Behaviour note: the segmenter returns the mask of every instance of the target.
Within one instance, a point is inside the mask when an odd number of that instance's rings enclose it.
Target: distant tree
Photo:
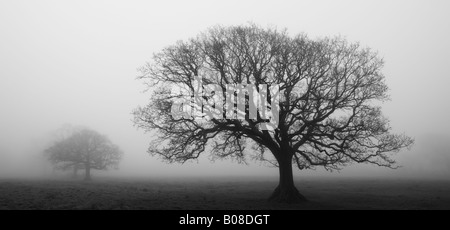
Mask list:
[[[91,180],[91,169],[102,170],[106,170],[112,167],[117,168],[123,154],[119,147],[111,142],[107,137],[89,129],[81,129],[73,131],[70,135],[66,128],[63,133],[64,133],[63,138],[59,140],[46,150],[45,153],[49,160],[53,165],[55,169],[66,170],[73,169],[74,176],[80,168],[85,170],[85,180]]]
[[[214,157],[235,159],[245,161],[249,152],[257,159],[266,160],[279,167],[279,184],[268,200],[280,202],[299,202],[305,199],[294,186],[292,164],[301,169],[313,169],[320,166],[328,170],[338,170],[351,163],[368,163],[391,168],[397,167],[390,154],[412,145],[413,140],[405,135],[391,134],[388,120],[381,114],[381,107],[376,103],[388,99],[388,89],[381,71],[383,62],[375,52],[340,38],[311,39],[304,35],[290,36],[285,32],[250,25],[246,26],[215,27],[188,41],[181,41],[155,54],[152,61],[142,68],[142,78],[153,93],[149,104],[134,111],[135,125],[148,131],[157,131],[148,151],[153,155],[159,155],[169,162],[185,162],[199,157],[209,143]],[[217,90],[207,91],[205,86],[213,84],[220,87],[224,99],[228,84],[254,84],[259,92],[259,86],[279,84],[280,102],[271,106],[271,91],[267,97],[267,109],[279,110],[279,123],[272,129],[264,130],[260,124],[267,122],[262,113],[265,109],[258,110],[257,117],[250,119],[249,113],[239,119],[229,119],[225,114],[222,118],[198,119],[194,117],[172,117],[173,105],[184,96],[179,89],[188,89],[193,93],[196,86],[194,82],[200,76],[203,89],[202,99],[206,105]],[[245,95],[245,112],[249,111],[249,96]],[[211,106],[215,108],[227,107],[225,103]],[[254,151],[247,152],[248,144],[252,144]],[[266,151],[272,153],[273,157],[267,157]],[[208,112],[203,105],[203,112]]]

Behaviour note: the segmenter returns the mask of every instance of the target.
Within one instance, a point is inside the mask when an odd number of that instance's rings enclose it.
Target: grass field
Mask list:
[[[86,182],[75,180],[14,180],[4,179],[0,180],[0,209],[148,209],[237,209],[241,210],[278,209],[450,209],[450,181],[391,180],[371,179],[315,179],[311,178],[298,180],[296,184],[301,193],[308,198],[309,202],[301,204],[278,204],[268,203],[266,199],[278,183],[274,180],[266,180],[259,178],[225,178],[215,179],[211,178],[167,179],[117,179],[97,178],[91,182]]]

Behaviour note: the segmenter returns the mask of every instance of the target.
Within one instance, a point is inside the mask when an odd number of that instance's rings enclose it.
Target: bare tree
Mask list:
[[[60,140],[55,143],[44,152],[47,154],[49,160],[54,166],[57,169],[65,170],[72,169],[75,176],[79,169],[85,169],[85,180],[91,180],[91,169],[102,170],[106,170],[112,167],[117,168],[123,154],[119,147],[111,142],[107,137],[89,129],[79,129],[69,135],[65,132],[66,135]]]
[[[388,120],[382,115],[380,106],[376,103],[388,100],[387,89],[381,69],[384,63],[376,53],[357,44],[348,43],[344,38],[309,39],[306,35],[289,36],[286,31],[249,26],[215,27],[188,41],[181,41],[154,55],[153,61],[142,67],[142,78],[153,93],[149,105],[134,110],[135,124],[147,131],[156,130],[157,136],[150,143],[149,154],[161,156],[169,162],[183,162],[198,158],[210,143],[213,156],[223,158],[227,157],[245,161],[249,154],[258,159],[267,160],[279,167],[279,184],[268,200],[280,202],[297,202],[306,200],[294,186],[292,164],[301,169],[312,169],[320,166],[328,170],[338,170],[352,162],[373,164],[391,168],[397,167],[390,154],[412,145],[413,140],[405,135],[391,134]],[[201,82],[203,86],[210,84],[220,85],[224,99],[228,84],[255,84],[258,91],[262,85],[278,85],[281,96],[279,103],[271,106],[271,92],[267,97],[267,109],[279,110],[279,121],[275,129],[263,130],[261,124],[267,121],[261,113],[264,109],[258,110],[257,117],[250,120],[248,92],[245,97],[245,116],[240,119],[213,118],[200,120],[194,116],[177,118],[171,115],[172,105],[182,96],[180,88],[195,91],[195,80],[198,76],[202,78]],[[202,95],[205,105],[213,94],[221,91],[217,90]],[[267,157],[266,151],[272,153],[273,157]],[[221,108],[220,103],[213,108]],[[246,150],[252,145],[251,151]]]

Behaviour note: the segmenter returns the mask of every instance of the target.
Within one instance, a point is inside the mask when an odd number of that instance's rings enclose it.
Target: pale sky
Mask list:
[[[443,176],[450,175],[450,123],[446,121],[450,110],[450,90],[450,78],[448,71],[450,64],[450,0],[397,1],[281,1],[143,1],[91,0],[87,1],[47,0],[0,0],[0,173],[7,168],[17,171],[28,166],[28,160],[39,155],[38,151],[45,143],[49,133],[66,123],[88,126],[107,135],[125,151],[125,158],[118,173],[160,176],[171,175],[266,175],[277,176],[277,170],[254,164],[247,166],[226,161],[211,163],[207,160],[208,152],[198,163],[168,165],[147,154],[149,135],[133,127],[131,111],[139,105],[145,105],[150,95],[142,92],[146,87],[135,78],[138,74],[137,68],[151,60],[152,54],[177,41],[190,38],[214,25],[238,25],[252,22],[262,26],[286,28],[290,34],[307,33],[311,38],[340,35],[376,50],[386,63],[384,70],[392,99],[383,105],[385,115],[389,117],[394,131],[408,134],[416,139],[416,146],[409,152],[403,151],[396,157],[403,168],[395,171],[363,166],[343,170],[339,175],[382,175],[397,176],[420,175]],[[320,171],[298,172],[297,175],[329,175]]]

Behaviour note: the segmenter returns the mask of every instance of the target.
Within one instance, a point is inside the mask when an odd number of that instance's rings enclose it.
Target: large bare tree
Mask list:
[[[405,135],[391,134],[388,120],[382,115],[380,103],[388,99],[388,89],[381,71],[383,62],[375,52],[339,37],[335,38],[311,39],[305,35],[289,36],[286,31],[266,29],[253,25],[246,26],[215,27],[187,41],[180,41],[155,54],[152,61],[143,67],[141,77],[152,93],[149,104],[134,111],[135,124],[147,131],[156,131],[148,151],[170,162],[183,162],[198,158],[202,152],[209,151],[216,157],[227,157],[245,161],[250,156],[269,161],[279,167],[279,183],[269,200],[280,202],[297,202],[306,200],[294,186],[292,164],[302,170],[323,167],[328,170],[338,170],[352,162],[373,164],[393,168],[398,167],[391,154],[412,145],[413,140]],[[267,122],[259,109],[256,119],[248,117],[249,95],[245,96],[245,110],[247,114],[239,119],[227,119],[221,118],[199,119],[195,117],[172,117],[173,104],[183,97],[181,88],[195,92],[195,80],[199,76],[203,86],[212,84],[220,86],[224,99],[228,84],[255,84],[258,91],[262,85],[278,85],[281,96],[278,104],[271,106],[270,99],[276,96],[269,93],[267,97],[267,109],[279,110],[279,122],[274,129],[262,129],[261,123]],[[200,99],[207,100],[217,92],[205,90]],[[212,107],[227,106],[225,102]],[[266,156],[269,151],[273,156]]]
[[[48,157],[49,161],[53,164],[56,169],[66,170],[73,169],[75,174],[78,169],[85,169],[85,180],[91,180],[91,169],[102,170],[106,170],[112,167],[117,168],[123,154],[119,147],[111,142],[106,136],[102,135],[95,131],[86,128],[76,130],[69,134],[65,128],[65,134],[60,136],[63,137],[57,141],[51,146],[45,152]]]

